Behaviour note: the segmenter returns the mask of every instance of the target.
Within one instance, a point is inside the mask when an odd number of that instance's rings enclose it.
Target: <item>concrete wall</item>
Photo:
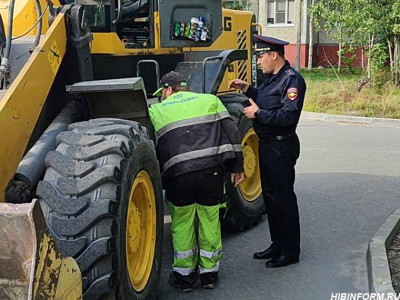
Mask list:
[[[259,0],[249,0],[250,5],[251,3],[249,10],[255,13],[257,22],[258,22],[259,6]]]

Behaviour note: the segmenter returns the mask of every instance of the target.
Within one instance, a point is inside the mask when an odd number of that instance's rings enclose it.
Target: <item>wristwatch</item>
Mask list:
[[[258,110],[254,113],[254,118],[258,118],[260,113],[260,109],[256,109]]]

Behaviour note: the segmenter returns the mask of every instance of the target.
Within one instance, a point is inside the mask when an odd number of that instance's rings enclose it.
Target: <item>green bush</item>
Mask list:
[[[387,72],[385,69],[385,65],[388,59],[387,48],[386,44],[381,43],[377,43],[371,48],[369,52],[371,68],[371,76],[375,85],[378,89],[382,88],[388,80]],[[390,81],[390,75],[389,78]]]

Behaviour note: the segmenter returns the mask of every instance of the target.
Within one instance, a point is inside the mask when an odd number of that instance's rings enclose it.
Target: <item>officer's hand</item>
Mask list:
[[[249,99],[251,106],[245,107],[243,110],[244,113],[246,117],[250,119],[255,119],[254,114],[259,108],[257,104],[250,98]]]
[[[246,92],[249,86],[250,85],[246,82],[242,80],[238,79],[235,79],[231,81],[229,85],[229,88],[233,88],[243,90],[241,91]]]
[[[240,173],[231,173],[231,181],[234,185],[236,188],[244,179],[244,173],[242,172]]]

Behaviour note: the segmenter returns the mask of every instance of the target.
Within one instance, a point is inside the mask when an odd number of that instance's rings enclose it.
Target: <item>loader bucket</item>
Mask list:
[[[4,300],[25,299],[82,299],[82,286],[80,269],[73,258],[62,258],[48,230],[38,201],[34,200],[31,204],[16,204],[0,203],[0,299]]]

